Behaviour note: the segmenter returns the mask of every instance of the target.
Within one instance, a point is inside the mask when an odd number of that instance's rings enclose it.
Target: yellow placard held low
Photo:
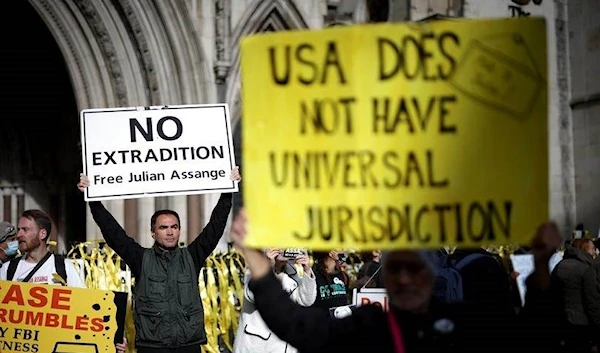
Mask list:
[[[0,353],[32,352],[89,353],[115,352],[115,338],[122,341],[127,297],[127,293],[57,286],[5,281],[0,281]]]
[[[339,248],[378,249],[439,247],[444,245],[475,246],[491,244],[527,244],[538,225],[548,220],[548,163],[546,29],[544,18],[457,20],[415,24],[386,24],[340,27],[316,31],[281,32],[248,37],[242,41],[243,148],[245,187],[244,194],[249,222],[248,245],[255,247],[301,247],[325,250]]]

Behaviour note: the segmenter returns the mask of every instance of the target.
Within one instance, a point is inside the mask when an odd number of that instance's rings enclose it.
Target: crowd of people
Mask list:
[[[528,248],[521,250],[533,255],[535,270],[527,280],[527,292],[524,304],[516,293],[517,274],[507,261],[481,248],[450,251],[443,249],[371,251],[361,253],[362,266],[355,280],[348,275],[345,251],[337,249],[322,252],[299,249],[252,249],[245,246],[247,216],[243,209],[235,217],[231,230],[232,242],[243,254],[247,268],[244,278],[243,302],[234,344],[234,352],[449,352],[591,352],[596,351],[600,336],[600,268],[595,244],[591,239],[581,238],[566,243],[553,223],[541,225]],[[128,265],[135,279],[134,298],[135,345],[138,352],[201,352],[201,346],[207,343],[202,302],[198,288],[201,269],[224,233],[232,206],[232,193],[223,193],[213,211],[209,222],[194,241],[186,247],[179,247],[180,217],[174,210],[158,210],[151,216],[150,233],[155,242],[151,248],[145,248],[135,242],[100,202],[89,202],[91,213],[106,242]],[[84,287],[85,283],[71,261],[49,251],[47,244],[52,225],[50,217],[40,210],[27,210],[21,216],[16,227],[7,222],[0,223],[0,279],[4,280]],[[385,288],[389,302],[389,311],[377,305],[352,306],[351,291],[368,287]],[[459,300],[448,300],[451,281],[444,275],[450,267],[457,269],[462,282]],[[551,271],[547,263],[560,248],[564,248],[563,260]],[[87,176],[81,174],[78,188],[82,191],[90,185]],[[241,176],[237,168],[232,171],[232,179],[239,183]],[[125,352],[127,342],[123,341],[115,347],[118,352]]]

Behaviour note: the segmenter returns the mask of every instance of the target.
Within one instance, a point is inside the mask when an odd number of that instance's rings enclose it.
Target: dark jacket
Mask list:
[[[130,267],[133,276],[137,279],[146,278],[150,275],[142,265],[144,256],[148,249],[144,248],[127,235],[124,230],[114,218],[104,207],[101,202],[89,202],[92,215],[100,229],[106,242],[125,262]],[[193,277],[198,278],[201,268],[217,245],[224,231],[232,204],[232,193],[223,193],[213,211],[209,222],[195,240],[190,243],[188,247],[175,251],[188,252],[193,262]],[[204,329],[202,324],[200,336],[184,338],[181,346],[199,346],[207,341]],[[187,285],[177,289],[189,293],[179,295],[180,300],[187,295],[200,298],[198,286]],[[137,341],[136,346],[148,346],[148,342]],[[164,347],[173,348],[172,342],[164,342]],[[189,284],[187,281],[181,285]],[[181,300],[178,305],[182,305]]]
[[[597,282],[596,265],[593,259],[590,255],[579,249],[570,246],[566,248],[562,261],[558,263],[552,273],[551,288],[556,291],[562,303],[561,306],[564,310],[562,314],[567,323],[574,325],[580,325],[584,326],[592,324],[600,328],[600,294],[598,291]]]
[[[134,288],[134,318],[136,330],[136,340],[138,348],[146,347],[151,348],[162,348],[166,347],[175,348],[201,344],[206,338],[204,327],[204,317],[202,303],[199,295],[194,295],[199,287],[198,277],[190,252],[180,248],[165,252],[156,246],[151,249],[146,249],[143,258],[142,266],[143,270],[140,276],[136,278],[136,284]]]
[[[292,302],[284,292],[274,275],[269,274],[265,277],[250,282],[250,287],[255,296],[255,303],[264,321],[275,334],[302,352],[394,352],[394,347],[388,326],[387,315],[379,306],[367,305],[357,308],[350,317],[338,320],[330,318],[327,312],[316,308],[303,308]],[[416,315],[405,312],[394,312],[400,324],[407,353],[418,352],[508,352],[515,345],[510,339],[513,326],[505,326],[502,330],[494,329],[494,318],[481,316],[475,308],[459,304],[432,303],[428,314]]]
[[[475,253],[486,255],[472,261],[460,271],[463,283],[464,300],[491,314],[511,315],[514,314],[510,278],[499,257],[483,249],[478,248],[476,249],[458,249],[452,254],[452,258],[458,262],[470,254]]]

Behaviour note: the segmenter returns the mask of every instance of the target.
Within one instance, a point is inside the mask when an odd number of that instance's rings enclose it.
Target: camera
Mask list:
[[[282,257],[288,260],[295,260],[298,255],[301,255],[305,253],[304,249],[296,248],[287,248],[289,249],[285,249],[282,255]]]

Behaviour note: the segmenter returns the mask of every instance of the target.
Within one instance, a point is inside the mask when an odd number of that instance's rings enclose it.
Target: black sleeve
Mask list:
[[[199,273],[207,258],[213,252],[224,232],[232,204],[233,193],[222,193],[220,198],[211,215],[209,222],[195,240],[191,242],[187,248],[193,259],[197,273]]]
[[[518,331],[517,336],[514,340],[522,342],[523,351],[538,352],[550,352],[555,351],[560,344],[560,338],[563,334],[560,332],[561,324],[561,317],[560,308],[564,307],[557,292],[551,288],[545,289],[540,288],[533,279],[536,274],[531,274],[526,281],[526,286],[525,303],[519,314]]]
[[[99,227],[108,246],[112,248],[123,260],[130,268],[134,277],[139,277],[141,270],[144,248],[134,241],[135,240],[128,236],[125,231],[114,218],[105,208],[101,202],[97,201],[91,201],[89,205],[93,218]]]
[[[600,263],[597,263],[594,267],[596,272],[597,284],[597,290],[600,294]]]
[[[464,290],[465,299],[477,305],[482,310],[487,311],[489,315],[511,316],[514,312],[512,301],[512,296],[510,278],[501,264],[494,256],[485,256],[475,260],[460,271],[463,278]]]
[[[596,327],[600,327],[600,294],[597,290],[597,281],[596,272],[594,268],[590,267],[585,272],[583,276],[582,281],[583,288],[582,288],[584,311],[587,315],[589,319]]]
[[[264,277],[256,280],[252,280],[249,284],[250,289],[254,295],[255,304],[262,318],[269,328],[278,337],[296,348],[301,352],[336,351],[344,347],[349,335],[353,332],[359,332],[356,326],[361,319],[355,315],[342,319],[332,319],[327,311],[317,308],[300,306],[292,301],[287,293],[283,291],[280,283],[272,272]]]

